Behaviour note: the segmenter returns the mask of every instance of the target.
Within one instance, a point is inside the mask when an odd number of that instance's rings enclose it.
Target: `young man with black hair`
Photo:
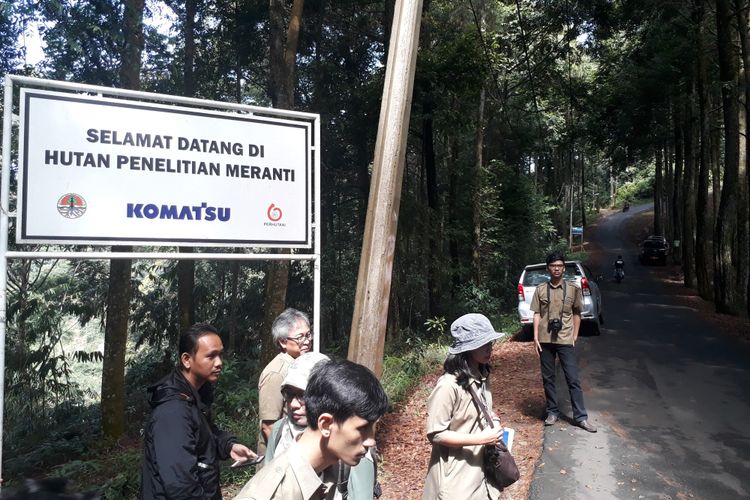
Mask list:
[[[171,373],[149,388],[152,413],[145,429],[144,442],[144,461],[142,469],[141,496],[142,500],[165,499],[183,499],[218,500],[222,498],[220,487],[219,461],[229,458],[242,461],[256,458],[256,454],[244,445],[238,443],[235,437],[218,429],[212,422],[210,408],[213,398],[213,384],[217,382],[222,369],[223,345],[217,330],[207,323],[196,323],[180,336],[178,366]]]
[[[541,370],[546,401],[546,418],[544,423],[548,426],[555,424],[559,418],[559,411],[556,394],[556,373],[555,363],[558,358],[565,375],[570,395],[575,424],[588,432],[596,432],[596,428],[588,423],[588,416],[584,405],[583,394],[578,375],[575,346],[581,323],[582,293],[579,287],[563,279],[565,268],[565,256],[558,252],[547,255],[546,262],[551,281],[537,285],[530,307],[534,313],[533,328],[535,348],[540,357]]]
[[[286,452],[276,457],[251,479],[236,496],[234,500],[331,500],[335,493],[335,478],[331,473],[339,460],[350,466],[356,465],[366,456],[369,447],[375,446],[375,424],[388,408],[388,399],[382,386],[373,373],[365,367],[346,360],[338,360],[317,364],[313,369],[304,395],[308,427]]]

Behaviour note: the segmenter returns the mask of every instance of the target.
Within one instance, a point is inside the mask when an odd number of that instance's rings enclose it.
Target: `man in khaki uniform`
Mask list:
[[[335,493],[334,466],[339,460],[348,465],[355,466],[365,457],[369,448],[375,445],[375,424],[388,408],[388,399],[382,386],[373,373],[364,367],[347,360],[336,360],[316,364],[309,379],[304,396],[308,426],[287,451],[277,456],[251,479],[236,496],[234,500],[331,500]]]
[[[254,476],[252,480],[245,485],[235,498],[235,500],[268,500],[273,499],[296,500],[330,500],[334,498],[335,490],[335,476],[334,467],[330,467],[324,471],[322,479],[316,471],[302,455],[298,443],[293,441],[288,450],[277,457]]]
[[[555,359],[558,358],[566,378],[571,400],[575,424],[589,432],[596,432],[596,428],[588,423],[588,416],[584,405],[583,394],[578,375],[575,346],[581,323],[582,291],[574,284],[562,280],[565,269],[565,256],[556,252],[547,256],[546,262],[551,281],[537,286],[530,307],[535,314],[533,323],[535,348],[540,357],[541,370],[545,394],[547,415],[545,425],[553,425],[559,419],[559,409],[557,405]]]
[[[257,451],[259,455],[264,454],[273,424],[283,416],[284,406],[284,400],[281,394],[281,385],[286,375],[291,362],[305,352],[309,352],[312,345],[312,336],[307,315],[293,308],[287,308],[273,321],[272,332],[274,343],[279,346],[281,351],[263,370],[260,375],[258,385],[259,400],[258,407],[260,428]]]

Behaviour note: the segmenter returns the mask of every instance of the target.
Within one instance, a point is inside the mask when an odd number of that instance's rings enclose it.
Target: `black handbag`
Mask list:
[[[500,440],[494,445],[484,445],[484,470],[486,479],[498,488],[502,489],[516,482],[520,477],[520,473],[513,457],[502,440]],[[488,425],[492,426],[493,421],[489,412],[486,406],[479,398],[472,384],[469,383],[468,389],[475,403],[484,417]]]

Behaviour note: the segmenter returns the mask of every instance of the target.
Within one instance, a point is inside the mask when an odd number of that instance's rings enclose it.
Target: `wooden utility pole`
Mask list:
[[[399,208],[416,62],[423,0],[396,0],[389,49],[371,182],[350,338],[348,359],[368,367],[379,376],[382,372],[382,366]]]

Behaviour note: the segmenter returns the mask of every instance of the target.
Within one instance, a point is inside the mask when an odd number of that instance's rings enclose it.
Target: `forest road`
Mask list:
[[[600,282],[603,296],[605,323],[600,336],[580,338],[578,344],[579,369],[590,423],[598,427],[598,433],[590,434],[575,426],[567,419],[545,429],[543,449],[530,489],[529,499],[722,499],[750,498],[750,345],[724,334],[694,310],[684,305],[654,275],[654,269],[638,264],[638,248],[629,240],[625,225],[627,219],[652,208],[647,205],[612,214],[599,221],[592,237],[604,253],[607,269],[593,269],[606,275]],[[612,280],[611,262],[621,253],[626,260],[626,276],[621,285]],[[572,416],[564,377],[558,367],[558,392],[563,415]]]

